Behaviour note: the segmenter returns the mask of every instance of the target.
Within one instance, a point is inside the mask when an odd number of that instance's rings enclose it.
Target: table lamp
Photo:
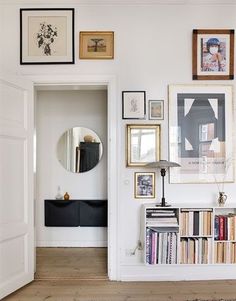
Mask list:
[[[166,174],[166,170],[171,167],[180,167],[180,165],[178,163],[172,162],[165,160],[159,160],[161,161],[152,162],[145,165],[145,167],[156,168],[160,169],[161,174],[162,178],[162,197],[160,206],[165,207],[169,206],[171,205],[167,205],[165,201],[164,190],[164,178]]]

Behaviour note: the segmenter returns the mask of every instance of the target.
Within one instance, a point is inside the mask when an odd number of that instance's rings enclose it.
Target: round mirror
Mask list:
[[[72,172],[79,173],[88,171],[95,167],[98,163],[102,156],[103,149],[101,141],[97,134],[93,131],[87,128],[81,127],[75,127],[70,129],[63,133],[59,140],[57,144],[57,156],[59,161],[65,169]]]

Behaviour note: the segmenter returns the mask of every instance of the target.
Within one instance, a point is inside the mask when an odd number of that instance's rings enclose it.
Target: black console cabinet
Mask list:
[[[52,227],[75,227],[79,226],[86,227],[107,227],[107,200],[54,200],[45,200],[45,226]]]

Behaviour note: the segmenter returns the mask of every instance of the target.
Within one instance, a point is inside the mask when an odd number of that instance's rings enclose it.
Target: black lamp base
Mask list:
[[[160,203],[155,205],[157,207],[171,207],[171,205],[169,204],[165,204],[164,206]]]

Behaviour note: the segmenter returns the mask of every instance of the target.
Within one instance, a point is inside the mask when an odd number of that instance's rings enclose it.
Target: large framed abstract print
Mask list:
[[[182,167],[175,169],[170,169],[170,183],[207,183],[234,182],[232,127],[233,112],[232,93],[232,86],[228,85],[169,85],[169,149],[170,161],[178,162]]]

